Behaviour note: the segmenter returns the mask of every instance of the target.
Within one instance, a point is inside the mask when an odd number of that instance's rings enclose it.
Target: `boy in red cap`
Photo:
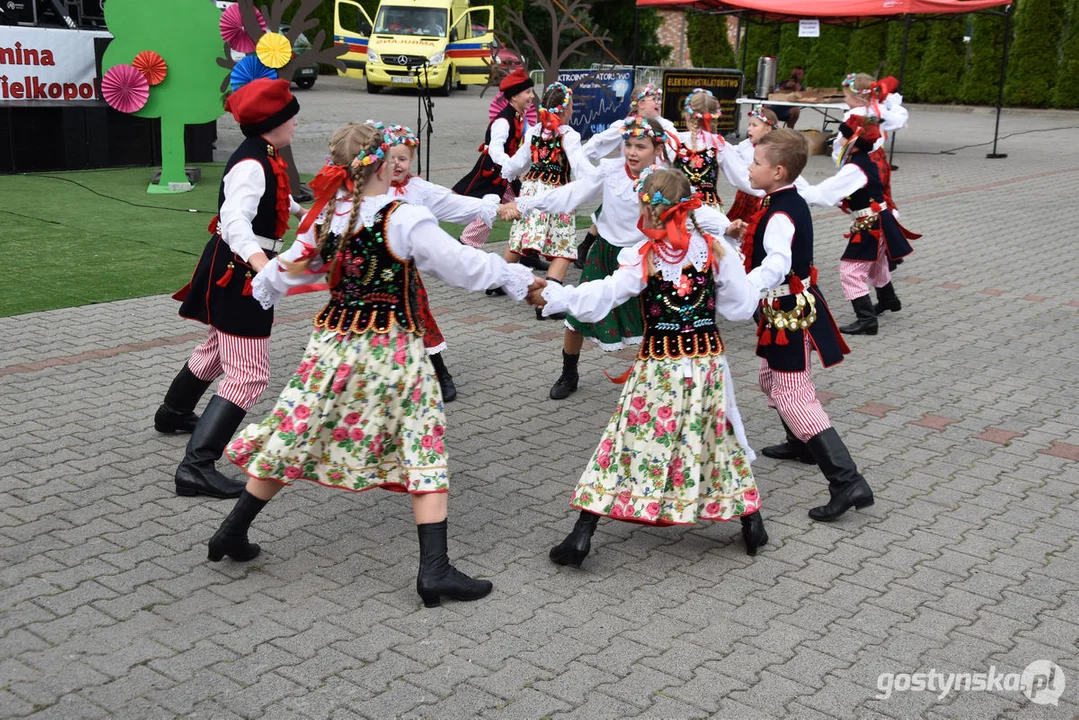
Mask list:
[[[176,493],[183,496],[239,497],[246,485],[217,471],[214,465],[248,410],[257,402],[269,382],[269,341],[274,311],[264,310],[251,295],[251,280],[281,248],[291,215],[302,216],[305,210],[290,197],[286,163],[276,150],[291,144],[299,108],[286,80],[256,79],[231,93],[224,108],[233,114],[246,138],[227,162],[219,194],[219,212],[209,226],[211,235],[188,285],[173,296],[182,302],[179,315],[209,325],[207,339],[193,353],[173,381],[153,421],[158,432],[190,432],[192,436],[175,475]],[[221,374],[226,375],[200,418],[192,411],[207,388]]]
[[[843,333],[854,335],[876,335],[878,331],[877,311],[869,295],[867,283],[872,283],[884,308],[895,311],[902,307],[892,284],[890,265],[914,251],[907,239],[921,237],[904,229],[893,213],[879,167],[870,154],[881,135],[879,117],[851,114],[839,128],[841,137],[835,142],[842,147],[839,157],[840,169],[836,175],[815,186],[799,186],[799,191],[810,205],[825,206],[842,205],[852,216],[851,230],[846,236],[849,240],[840,265],[841,284],[845,298],[850,301],[856,315],[856,322],[840,328]]]
[[[488,194],[496,194],[506,203],[514,201],[520,189],[520,181],[504,177],[503,168],[522,145],[527,127],[524,115],[534,100],[533,81],[523,69],[518,68],[504,78],[498,86],[508,104],[491,120],[486,132],[484,142],[479,149],[481,154],[472,170],[451,188],[458,194],[480,198]],[[491,228],[478,218],[466,227],[459,240],[464,244],[480,248],[488,239]],[[522,258],[522,264],[545,271],[547,264],[536,258]]]

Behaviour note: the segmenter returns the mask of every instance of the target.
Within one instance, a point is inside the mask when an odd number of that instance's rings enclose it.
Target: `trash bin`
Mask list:
[[[767,99],[769,94],[773,91],[776,85],[777,67],[777,58],[774,56],[762,56],[758,59],[755,97],[762,99]]]

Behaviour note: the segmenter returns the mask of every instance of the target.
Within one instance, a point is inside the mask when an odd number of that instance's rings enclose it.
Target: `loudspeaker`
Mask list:
[[[36,16],[34,0],[0,0],[0,24],[17,25],[32,25],[36,24]]]
[[[80,0],[79,6],[81,18],[85,20],[97,19],[104,20],[104,10],[105,0]]]

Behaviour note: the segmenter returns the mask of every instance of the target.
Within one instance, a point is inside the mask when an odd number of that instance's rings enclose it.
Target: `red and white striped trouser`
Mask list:
[[[463,244],[478,248],[483,246],[488,239],[491,229],[488,225],[478,218],[470,223],[463,231],[460,240]],[[512,202],[516,199],[516,195],[513,190],[512,186],[508,186],[503,195],[502,202],[507,203]]]
[[[777,410],[788,427],[800,440],[805,441],[830,427],[830,420],[816,396],[815,387],[810,375],[810,342],[809,333],[805,331],[806,357],[804,370],[795,372],[772,370],[766,360],[762,357],[759,373],[759,382],[767,397],[767,405]]]
[[[869,294],[867,281],[877,288],[883,287],[891,282],[891,277],[886,249],[886,240],[882,237],[878,242],[878,251],[876,260],[869,262],[863,261],[841,260],[840,269],[841,284],[844,297],[848,302]]]
[[[270,364],[269,359],[270,337],[254,338],[231,335],[210,327],[206,341],[194,349],[187,365],[191,372],[204,381],[211,381],[223,373],[225,377],[218,386],[216,394],[247,411],[254,406],[268,386],[270,377]]]

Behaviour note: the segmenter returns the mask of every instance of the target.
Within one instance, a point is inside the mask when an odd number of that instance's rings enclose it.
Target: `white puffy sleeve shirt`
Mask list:
[[[387,240],[391,251],[399,258],[412,260],[421,273],[433,275],[447,283],[469,291],[476,291],[501,287],[516,300],[522,300],[534,278],[531,270],[519,264],[507,264],[501,257],[462,244],[442,230],[434,216],[427,208],[406,204],[401,205],[391,216],[387,228]],[[271,307],[291,288],[314,283],[326,271],[319,257],[313,258],[308,272],[294,275],[287,272],[280,261],[295,261],[305,254],[313,252],[317,242],[317,224],[297,238],[289,249],[270,262],[255,277],[252,284],[253,295],[265,309]],[[378,211],[395,198],[389,195],[364,198],[358,221],[366,226],[372,224]],[[345,226],[352,207],[351,201],[339,195],[331,221],[331,231],[343,235],[349,231]]]
[[[411,204],[426,207],[440,221],[466,225],[478,218],[490,227],[497,216],[497,208],[501,201],[497,195],[491,194],[478,198],[453,193],[450,189],[418,177],[413,177],[398,192],[397,197]]]
[[[249,159],[238,162],[223,178],[224,200],[219,212],[219,224],[221,237],[235,254],[247,262],[251,255],[263,251],[260,238],[270,245],[278,238],[262,238],[254,233],[252,223],[257,213],[259,203],[266,191],[266,186],[263,166],[258,160]],[[303,214],[303,209],[290,195],[290,214],[295,216]]]
[[[812,206],[827,207],[835,206],[854,192],[866,185],[868,180],[864,172],[855,164],[846,164],[832,177],[827,179],[816,185],[798,183],[797,188],[802,197]]]

